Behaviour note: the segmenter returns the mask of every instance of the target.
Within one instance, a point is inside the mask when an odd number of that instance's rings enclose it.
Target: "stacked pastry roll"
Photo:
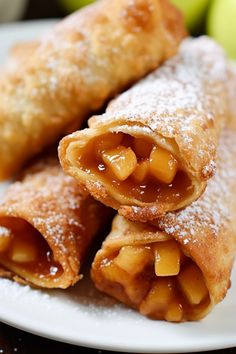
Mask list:
[[[12,50],[5,67],[1,70],[0,87],[0,179],[11,177],[22,168],[23,164],[47,146],[54,143],[67,132],[79,127],[91,112],[101,109],[107,100],[160,65],[164,61],[175,54],[182,39],[186,34],[181,14],[166,0],[135,0],[130,2],[125,0],[100,0],[63,20],[52,30],[37,42],[17,44]],[[108,217],[109,213],[103,205],[96,201],[71,178],[63,173],[57,162],[41,161],[29,169],[25,170],[21,178],[10,186],[0,204],[0,257],[1,275],[39,287],[56,288],[65,288],[76,283],[81,278],[80,266],[95,235]]]
[[[202,37],[194,40],[188,39],[181,45],[179,53],[156,70],[110,103],[105,114],[91,118],[89,122],[89,128],[72,134],[64,138],[60,145],[60,156],[63,169],[79,180],[82,185],[96,198],[107,205],[117,209],[120,214],[134,221],[151,221],[170,211],[183,208],[198,198],[205,189],[207,181],[214,173],[215,167],[216,151],[219,137],[228,115],[227,90],[227,66],[225,57],[221,48],[210,39]]]
[[[236,249],[236,202],[234,197],[236,173],[235,115],[232,90],[236,82],[236,77],[230,71],[222,49],[208,38],[186,39],[176,56],[110,103],[105,114],[91,118],[88,129],[74,133],[61,141],[59,152],[63,168],[73,176],[97,199],[118,210],[119,215],[114,218],[111,231],[94,259],[91,275],[97,288],[151,318],[177,322],[200,319],[207,315],[214,306],[224,298],[230,285],[230,276]]]

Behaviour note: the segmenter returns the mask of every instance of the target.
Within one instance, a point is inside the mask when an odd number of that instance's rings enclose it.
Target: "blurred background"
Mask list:
[[[185,17],[186,25],[192,35],[208,34],[217,40],[226,50],[230,58],[236,60],[236,0],[171,0],[183,13]],[[0,23],[14,21],[45,18],[60,18],[78,9],[79,8],[95,1],[96,0],[11,0],[0,0]]]

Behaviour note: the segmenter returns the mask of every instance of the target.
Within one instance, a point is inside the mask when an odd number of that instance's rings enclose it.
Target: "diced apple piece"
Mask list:
[[[12,238],[12,235],[11,230],[8,229],[4,227],[0,227],[0,252],[2,253],[8,250],[10,246]]]
[[[101,138],[97,140],[95,144],[95,149],[96,153],[100,155],[103,151],[110,149],[116,148],[121,142],[123,138],[123,133],[111,133],[100,137]]]
[[[114,259],[114,263],[121,268],[131,275],[133,276],[139,273],[145,268],[148,263],[151,263],[153,258],[151,249],[143,246],[125,246],[120,249],[118,256]]]
[[[139,158],[149,158],[151,152],[153,147],[153,144],[150,142],[146,140],[138,138],[135,138],[134,140],[133,147],[136,154]]]
[[[123,181],[127,179],[134,171],[137,165],[137,159],[135,154],[131,148],[126,148],[122,146],[120,146],[114,149],[107,150],[102,153],[102,157],[104,162],[112,171],[117,178],[121,181]]]
[[[12,245],[9,257],[13,262],[20,263],[28,263],[33,262],[37,260],[37,250],[36,246],[32,243],[30,243],[20,239],[15,239]]]
[[[180,270],[180,263],[181,253],[178,244],[173,240],[169,240],[171,241],[166,241],[157,243],[154,247],[155,251],[155,272],[156,276],[173,276],[178,274]]]
[[[154,147],[150,155],[150,170],[153,175],[154,176],[159,180],[164,183],[168,184],[172,182],[177,172],[178,168],[178,163],[171,153],[159,147]]]
[[[183,316],[183,309],[181,304],[177,302],[172,302],[168,305],[168,309],[165,316],[165,319],[170,322],[180,322],[182,320]]]
[[[140,312],[145,315],[151,315],[156,313],[157,312],[161,312],[165,313],[168,305],[173,298],[174,294],[174,290],[173,287],[172,282],[170,279],[166,278],[161,278],[157,280],[156,280],[148,294],[141,304],[140,308]]]
[[[193,305],[197,305],[201,303],[208,294],[208,290],[205,284],[203,276],[199,268],[194,264],[190,264],[182,270],[178,276],[178,281],[182,291],[185,296],[189,302],[189,303]]]
[[[140,183],[144,181],[147,177],[149,172],[149,161],[145,160],[137,164],[137,166],[135,170],[132,175],[133,179],[137,182]]]
[[[108,281],[121,283],[122,279],[124,279],[124,272],[116,266],[113,262],[114,261],[111,261],[106,264],[102,266],[101,267],[101,271],[105,279],[109,280]]]

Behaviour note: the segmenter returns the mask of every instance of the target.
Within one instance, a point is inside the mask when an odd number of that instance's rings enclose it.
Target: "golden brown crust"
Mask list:
[[[179,53],[154,72],[112,101],[109,105],[105,114],[92,117],[89,121],[89,129],[76,132],[66,137],[61,141],[59,150],[61,162],[64,170],[79,180],[95,198],[118,210],[119,214],[135,221],[149,221],[161,216],[167,211],[180,209],[197,199],[203,192],[206,186],[206,181],[215,173],[215,165],[216,151],[219,136],[229,114],[229,109],[227,91],[228,65],[223,51],[211,38],[203,37],[195,40],[188,39],[181,45]],[[146,203],[122,195],[111,183],[102,181],[98,176],[93,176],[85,172],[80,164],[79,159],[82,149],[86,150],[86,144],[93,139],[109,132],[121,132],[134,136],[151,139],[159,145],[163,144],[164,148],[172,150],[167,141],[175,142],[177,147],[175,153],[176,158],[180,161],[181,167],[192,181],[193,191],[178,203],[169,201]]]
[[[197,319],[205,316],[213,306],[222,300],[226,294],[230,284],[230,276],[236,251],[236,202],[235,196],[236,164],[235,155],[236,155],[235,132],[235,122],[234,127],[225,131],[222,136],[218,153],[217,173],[210,181],[205,192],[200,198],[185,209],[176,213],[169,213],[155,222],[155,225],[150,225],[138,223],[133,223],[117,215],[113,222],[112,230],[104,242],[102,247],[96,256],[92,268],[92,276],[97,287],[101,290],[119,299],[129,305],[134,306],[121,291],[116,295],[117,288],[112,288],[104,279],[100,270],[100,263],[105,259],[125,245],[132,245],[149,244],[158,241],[164,237],[170,237],[175,239],[181,246],[185,254],[192,258],[201,270],[204,276],[207,287],[209,291],[211,302],[209,306]]]
[[[228,91],[229,98],[230,116],[230,121],[234,121],[236,117],[236,102],[235,98],[236,88],[236,65],[234,62],[230,62],[229,71]]]
[[[17,66],[16,70],[7,70],[1,74],[0,87],[0,134],[1,138],[0,155],[0,179],[11,176],[28,159],[67,132],[79,127],[83,119],[87,118],[90,113],[102,107],[106,100],[155,68],[163,61],[175,53],[181,39],[185,36],[185,32],[182,18],[177,10],[165,0],[101,0],[73,14],[58,24],[48,35],[44,36],[21,67]],[[22,54],[18,52],[19,60],[22,61]],[[164,12],[168,7],[168,13]]]
[[[88,248],[92,240],[108,214],[105,208],[99,203],[95,201],[85,192],[78,186],[77,182],[70,177],[65,175],[59,166],[57,160],[53,158],[42,161],[34,165],[25,172],[21,181],[13,183],[8,189],[3,199],[0,204],[0,223],[7,218],[12,217],[27,221],[31,225],[37,230],[47,242],[53,254],[54,261],[61,265],[63,271],[62,274],[54,279],[45,277],[22,270],[20,266],[14,265],[1,261],[0,264],[4,265],[10,269],[4,274],[3,270],[1,274],[15,279],[15,275],[27,282],[36,286],[52,288],[55,287],[66,288],[74,284],[81,278],[80,271],[80,266],[86,254]],[[14,224],[14,218],[10,221]]]
[[[22,66],[24,66],[27,61],[29,58],[34,52],[38,46],[40,42],[34,41],[30,42],[20,42],[15,44],[10,50],[9,56],[5,65],[3,69],[1,69],[5,71],[5,75],[10,75],[15,73],[21,70]]]

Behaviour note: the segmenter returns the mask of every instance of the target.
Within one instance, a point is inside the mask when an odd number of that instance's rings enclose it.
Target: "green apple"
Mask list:
[[[210,8],[207,20],[207,33],[215,39],[224,47],[228,54],[231,59],[236,59],[236,0],[214,0]]]
[[[171,0],[173,4],[181,10],[185,18],[185,22],[187,27],[190,31],[194,31],[201,23],[203,19],[207,9],[209,2],[209,0]]]
[[[73,12],[84,6],[88,5],[94,2],[96,0],[60,0],[60,2],[63,7],[68,13]]]

